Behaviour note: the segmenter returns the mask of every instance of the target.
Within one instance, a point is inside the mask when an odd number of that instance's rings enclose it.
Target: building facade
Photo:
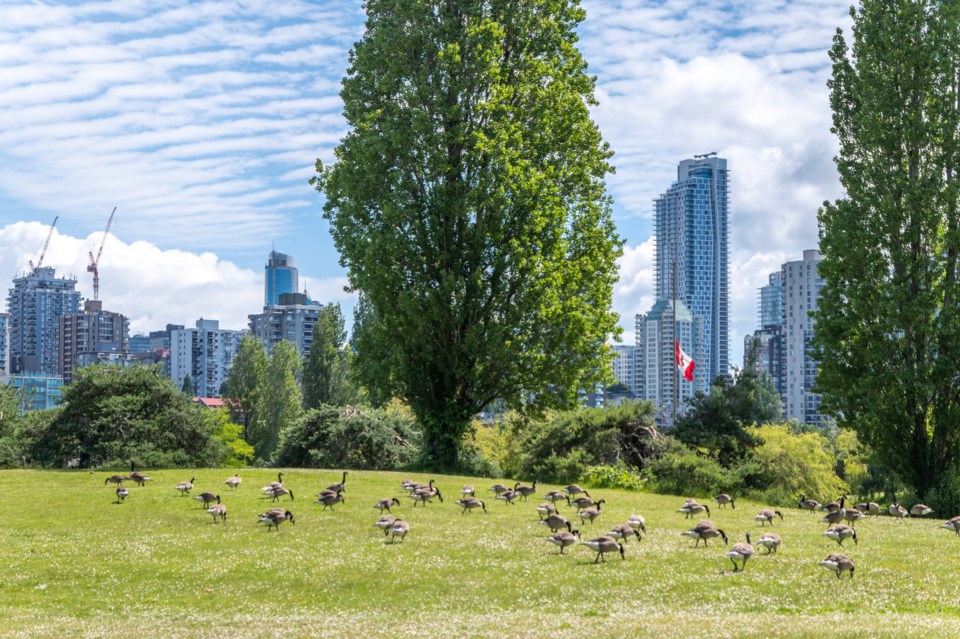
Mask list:
[[[783,324],[783,270],[769,274],[768,279],[768,284],[759,289],[759,327],[763,327]]]
[[[129,328],[127,318],[121,314],[103,310],[101,300],[85,300],[83,312],[69,313],[61,316],[59,326],[58,355],[59,373],[66,385],[72,383],[75,370],[94,363],[118,363],[124,361],[128,352]]]
[[[802,260],[787,262],[782,266],[783,288],[783,333],[785,356],[785,377],[783,398],[785,417],[809,424],[821,426],[826,425],[830,420],[820,413],[821,395],[813,392],[817,373],[817,363],[813,356],[814,319],[811,315],[817,310],[819,297],[824,283],[817,270],[821,257],[819,250],[813,249],[804,251]]]
[[[265,286],[264,307],[280,304],[280,295],[286,293],[297,293],[299,289],[298,282],[298,272],[293,257],[272,250],[268,257],[268,261],[265,267]]]
[[[59,376],[59,361],[58,334],[60,318],[69,313],[76,313],[80,307],[80,295],[76,288],[76,278],[58,278],[53,267],[39,267],[29,274],[15,279],[7,299],[8,305],[10,330],[10,370],[12,374],[35,373],[51,376]]]
[[[195,395],[201,397],[219,397],[222,385],[225,380],[239,347],[240,339],[245,331],[220,329],[218,320],[205,320],[201,318],[196,323],[196,327],[180,329],[171,331],[171,378],[178,387],[182,386],[187,375],[191,378]]]
[[[9,313],[0,313],[0,376],[5,376],[9,374],[10,370],[9,347]]]
[[[712,379],[719,375],[729,375],[729,309],[728,172],[726,160],[709,154],[679,162],[678,181],[655,201],[655,241],[656,297],[658,301],[678,298],[699,322],[702,329],[702,351],[688,352],[696,362],[698,374],[696,389],[707,393]]]
[[[619,344],[611,346],[614,356],[612,362],[613,375],[617,383],[622,384],[629,388],[634,397],[639,397],[639,391],[637,369],[637,349],[636,345],[628,345]]]
[[[23,412],[37,410],[45,410],[55,408],[61,404],[63,380],[60,376],[51,376],[40,373],[25,373],[16,375],[0,376],[0,384],[11,385],[20,392],[21,400],[20,410]]]
[[[272,353],[273,347],[282,340],[294,343],[304,358],[309,354],[313,339],[313,331],[320,314],[321,307],[317,303],[312,303],[304,293],[285,293],[280,295],[277,304],[264,307],[263,313],[248,315],[250,333],[263,342],[268,353]]]

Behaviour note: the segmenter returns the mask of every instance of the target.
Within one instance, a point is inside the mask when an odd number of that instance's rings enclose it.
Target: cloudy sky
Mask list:
[[[101,296],[107,308],[129,315],[133,332],[155,330],[170,322],[191,325],[200,317],[220,320],[223,327],[240,329],[263,304],[263,265],[270,248],[293,255],[312,298],[353,305],[321,212],[322,198],[308,184],[316,157],[328,162],[345,129],[338,92],[351,44],[362,35],[363,15],[360,0],[109,0],[57,2],[0,2],[0,280],[9,281],[37,257],[55,215],[60,217],[43,263],[76,278],[84,296],[93,295],[87,253],[96,249],[113,206],[118,211],[101,260]],[[675,180],[678,160],[716,150],[731,168],[732,362],[740,362],[743,335],[755,329],[757,289],[783,261],[797,259],[817,242],[816,212],[821,202],[839,196],[826,85],[829,74],[828,50],[836,27],[849,27],[849,0],[583,0],[588,18],[581,28],[581,48],[598,83],[597,123],[614,150],[617,173],[608,180],[619,230],[626,242],[614,304],[632,344],[634,314],[648,311],[653,302],[651,202]]]

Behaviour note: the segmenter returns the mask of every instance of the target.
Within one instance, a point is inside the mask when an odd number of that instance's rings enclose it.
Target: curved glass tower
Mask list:
[[[296,293],[298,289],[298,271],[294,264],[294,259],[290,256],[271,250],[265,269],[265,294],[264,303],[266,307],[279,304],[279,295],[287,293]]]

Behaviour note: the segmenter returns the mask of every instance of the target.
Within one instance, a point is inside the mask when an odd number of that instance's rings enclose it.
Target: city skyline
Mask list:
[[[131,333],[155,330],[170,322],[190,325],[198,316],[219,319],[226,328],[240,328],[261,305],[263,257],[273,248],[296,257],[303,287],[318,301],[353,304],[321,214],[322,198],[307,185],[315,158],[332,161],[330,150],[344,131],[337,92],[351,42],[362,32],[360,2],[287,3],[284,7],[173,2],[156,9],[119,2],[106,6],[80,3],[68,7],[6,3],[0,10],[0,100],[6,113],[0,124],[0,158],[6,167],[0,180],[0,276],[12,281],[35,256],[55,215],[61,215],[45,261],[64,276],[77,276],[79,291],[92,297],[86,254],[98,241],[112,206],[119,209],[101,264],[101,297],[111,309],[130,317]],[[731,162],[731,362],[739,362],[742,337],[755,329],[756,289],[779,264],[817,243],[816,210],[822,201],[838,195],[826,84],[829,73],[828,49],[835,27],[849,25],[848,3],[831,1],[731,2],[719,7],[625,0],[584,2],[581,48],[598,84],[595,118],[614,151],[618,173],[608,180],[619,231],[626,241],[614,303],[625,331],[623,343],[633,343],[633,316],[654,304],[652,202],[674,175],[677,160],[715,150]]]

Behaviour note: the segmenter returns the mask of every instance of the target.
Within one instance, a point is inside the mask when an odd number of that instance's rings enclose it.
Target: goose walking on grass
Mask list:
[[[241,479],[239,475],[240,474],[236,474],[229,478],[224,482],[226,486],[232,490],[236,491],[241,483]]]
[[[645,522],[645,518],[641,515],[635,514],[630,516],[627,523],[633,528],[639,530],[645,534],[646,533]]]
[[[391,544],[396,542],[396,538],[399,537],[401,544],[405,536],[409,531],[409,524],[403,520],[398,519],[393,522],[390,529],[391,539]]]
[[[438,498],[441,503],[443,503],[443,498],[439,488],[422,488],[415,491],[411,494],[411,498],[414,499],[414,506],[421,502],[425,507],[434,497]]]
[[[838,553],[829,555],[826,559],[819,562],[819,565],[835,573],[839,581],[843,572],[849,571],[851,580],[854,575],[854,563],[848,556]]]
[[[382,513],[385,509],[387,512],[391,512],[391,506],[395,505],[399,506],[401,503],[398,498],[386,498],[379,500],[373,508],[379,509]]]
[[[109,483],[121,484],[125,481],[130,481],[130,477],[120,474],[115,474],[105,479],[104,485],[107,485]]]
[[[345,482],[349,471],[343,471],[341,482],[328,486],[326,490],[332,491],[333,493],[345,492]]]
[[[209,492],[204,492],[199,495],[193,497],[193,499],[197,500],[202,502],[204,508],[209,504],[215,501],[219,502],[220,496]]]
[[[295,524],[295,520],[294,516],[290,511],[279,508],[273,508],[260,515],[258,521],[267,524],[267,531],[269,531],[271,527],[276,527],[278,533],[279,531],[279,525],[285,521],[289,520],[291,525]]]
[[[461,497],[475,497],[475,489],[473,485],[467,484],[461,490]]]
[[[836,509],[828,509],[828,511],[821,520],[821,523],[827,523],[829,525],[837,524],[844,520],[845,516],[845,509],[844,507],[845,497],[842,497]]]
[[[824,508],[821,504],[815,500],[811,499],[807,499],[805,495],[801,494],[798,506],[800,509],[812,511],[818,510]]]
[[[588,520],[592,523],[597,518],[602,514],[601,508],[605,500],[601,499],[596,504],[596,508],[589,508],[582,510],[578,513],[578,517],[580,518],[582,523]]]
[[[580,536],[579,530],[568,529],[568,530],[555,533],[548,538],[549,541],[560,548],[560,555],[564,555],[564,549],[576,543]]]
[[[117,503],[123,503],[128,495],[128,489],[122,486],[123,485],[119,485],[116,489]]]
[[[829,538],[837,542],[842,548],[844,540],[852,538],[856,546],[858,544],[858,540],[856,530],[850,527],[843,525],[834,525],[821,535]]]
[[[497,496],[498,496],[507,491],[508,487],[502,484],[497,484],[488,489],[491,491]]]
[[[553,503],[545,502],[536,507],[536,510],[541,520],[545,517],[554,514],[559,513]]]
[[[730,495],[725,493],[721,493],[713,498],[716,503],[720,506],[726,508],[726,504],[730,504],[731,508],[735,509],[735,504],[734,499]]]
[[[188,495],[194,487],[193,483],[196,478],[194,477],[189,481],[181,482],[175,487],[181,494],[181,496]]]
[[[684,513],[686,518],[691,518],[695,515],[705,512],[710,517],[710,511],[708,506],[700,504],[693,500],[690,500],[682,506],[677,512]]]
[[[952,530],[960,537],[960,516],[956,516],[944,523],[941,527]]]
[[[753,555],[755,551],[751,543],[751,537],[749,531],[746,535],[746,543],[741,542],[735,544],[725,555],[730,559],[734,566],[734,572],[743,571],[746,563]],[[741,562],[738,568],[737,561]]]
[[[283,487],[283,472],[278,472],[278,477],[277,481],[273,481],[261,488],[261,492],[267,493],[272,491],[275,487]]]
[[[639,542],[642,538],[639,531],[626,524],[615,524],[608,533],[608,536],[621,540],[625,543],[627,542],[630,536],[635,536]]]
[[[766,522],[773,526],[774,520],[778,515],[781,520],[783,520],[783,515],[780,511],[771,509],[764,509],[753,519],[760,522],[762,527]]]
[[[602,536],[591,540],[580,543],[597,552],[597,556],[594,563],[600,562],[601,558],[605,564],[605,559],[604,555],[609,552],[619,552],[621,556],[625,561],[625,551],[624,546],[615,539],[609,536]]]
[[[596,503],[591,497],[587,496],[583,496],[568,500],[568,506],[579,509],[587,508],[596,505]]]
[[[925,516],[934,512],[934,510],[928,506],[922,503],[918,503],[911,507],[910,512],[910,516],[921,517]]]
[[[880,515],[882,511],[878,503],[874,502],[861,502],[855,505],[855,509],[867,515],[876,516]]]
[[[475,498],[469,497],[464,499],[458,500],[455,502],[463,508],[461,515],[469,511],[471,511],[477,508],[481,508],[485,514],[487,512],[485,506],[484,502]]]
[[[384,532],[385,536],[389,535],[390,530],[393,524],[397,518],[391,514],[383,515],[374,524],[375,527],[381,528]]]
[[[544,500],[548,501],[554,504],[558,501],[565,500],[569,507],[570,501],[570,497],[563,492],[558,490],[548,492],[543,496]]]
[[[496,499],[504,501],[507,505],[515,505],[514,500],[520,495],[510,488],[496,495]]]
[[[589,497],[589,493],[583,488],[578,485],[574,484],[570,484],[563,489],[570,497],[580,494],[583,494]]]
[[[220,517],[225,524],[226,514],[227,510],[225,505],[221,503],[219,495],[217,498],[217,503],[210,508],[206,512],[212,516],[214,525],[217,523],[217,517]]]
[[[782,542],[780,535],[773,532],[765,532],[757,542],[757,545],[766,549],[768,554],[775,554]]]
[[[334,494],[322,493],[319,497],[316,503],[324,505],[322,510],[329,508],[332,510],[335,505],[339,503],[345,503],[345,497],[339,492]]]
[[[867,515],[858,509],[854,508],[845,508],[843,518],[848,521],[853,527],[858,520],[866,519]]]
[[[144,487],[147,481],[151,481],[151,478],[143,473],[138,472],[134,470],[135,466],[134,462],[131,459],[130,468],[130,479],[140,487]]]
[[[283,486],[277,486],[266,492],[266,497],[272,497],[272,501],[279,501],[280,497],[285,495],[289,495],[291,501],[295,499],[292,489],[287,488]]]
[[[541,520],[539,523],[549,528],[553,532],[565,527],[569,530],[571,525],[564,516],[557,514],[552,514]]]
[[[537,482],[533,481],[532,486],[523,486],[519,484],[519,482],[515,485],[514,490],[516,492],[521,496],[522,500],[526,501],[528,496],[535,494],[536,490]]]
[[[691,529],[681,535],[696,539],[695,547],[699,546],[699,541],[703,539],[706,548],[708,540],[712,538],[721,537],[725,545],[728,544],[728,539],[724,531],[716,528],[710,523],[702,523]]]
[[[899,519],[906,518],[909,514],[905,508],[897,503],[895,498],[893,502],[888,508],[889,515]]]

